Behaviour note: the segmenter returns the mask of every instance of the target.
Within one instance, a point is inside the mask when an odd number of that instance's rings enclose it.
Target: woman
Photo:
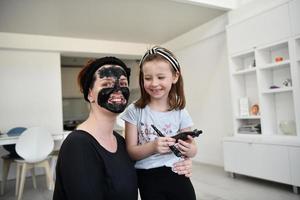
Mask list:
[[[79,73],[78,80],[80,87],[86,101],[90,102],[90,113],[88,119],[78,126],[64,141],[61,148],[56,168],[56,181],[53,199],[56,200],[78,200],[86,199],[93,200],[117,200],[122,199],[137,200],[137,180],[133,162],[129,157],[126,150],[124,138],[115,132],[113,130],[117,115],[125,110],[129,96],[128,82],[130,74],[130,69],[120,60],[114,57],[105,57],[89,62]],[[191,161],[184,161],[179,163],[177,169],[179,173],[190,174]]]

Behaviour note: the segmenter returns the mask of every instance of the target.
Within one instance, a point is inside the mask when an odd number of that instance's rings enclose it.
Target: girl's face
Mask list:
[[[163,99],[167,100],[168,98],[169,93],[173,84],[177,82],[179,75],[178,73],[174,73],[171,66],[169,62],[160,60],[152,60],[154,61],[149,61],[144,63],[142,68],[143,72],[143,78],[145,91],[150,95],[151,99],[155,99],[159,100]]]
[[[98,105],[110,111],[115,113],[119,113],[123,111],[127,104],[129,96],[128,82],[125,71],[119,66],[109,65],[104,65],[98,69],[95,73],[96,80],[92,89],[91,89],[89,97],[91,102],[97,102]]]

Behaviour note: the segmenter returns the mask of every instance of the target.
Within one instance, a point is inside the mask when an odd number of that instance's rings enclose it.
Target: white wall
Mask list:
[[[60,57],[59,53],[38,52],[30,51],[20,51],[0,50],[0,89],[1,93],[0,104],[0,130],[4,132],[15,126],[23,126],[27,127],[32,126],[43,126],[53,133],[61,133],[62,129],[62,108],[61,85]]]
[[[187,107],[193,119],[195,124],[194,128],[203,129],[204,133],[197,141],[199,153],[196,156],[195,160],[206,163],[223,166],[222,137],[232,134],[231,106],[228,71],[226,52],[226,42],[225,33],[221,33],[180,51],[176,52],[184,69],[183,77],[184,76],[187,101]]]
[[[33,126],[41,126],[46,128],[53,134],[57,134],[61,133],[63,129],[62,122],[62,107],[61,84],[60,57],[59,53],[40,52],[28,51],[20,51],[0,50],[0,89],[1,93],[0,104],[0,130],[4,132],[8,131],[10,128],[18,126],[28,127]],[[10,179],[15,177],[15,167],[12,166],[8,178]],[[0,150],[0,156],[8,153],[2,148]],[[0,162],[0,174],[2,171],[2,165]],[[41,171],[37,171],[37,175],[41,173]]]
[[[187,108],[193,119],[194,123],[194,128],[202,129],[204,133],[197,139],[198,149],[198,153],[195,160],[200,162],[223,166],[222,138],[233,133],[232,123],[230,91],[229,86],[229,76],[227,60],[227,49],[226,42],[225,27],[227,20],[225,15],[196,29],[192,32],[186,34],[191,42],[179,42],[184,40],[184,35],[179,38],[163,45],[174,51],[182,67],[187,103]],[[194,37],[190,37],[192,34]]]
[[[263,13],[270,9],[278,6],[279,5],[287,2],[291,0],[257,0],[239,0],[239,5],[238,9],[233,10],[228,13],[229,24],[233,24],[238,23],[246,19],[258,14]]]

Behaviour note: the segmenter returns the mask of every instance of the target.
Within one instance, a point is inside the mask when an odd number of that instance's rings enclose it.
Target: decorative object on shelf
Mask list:
[[[251,115],[259,115],[259,105],[257,104],[255,104],[251,106]]]
[[[256,62],[254,58],[249,64],[248,67],[249,69],[252,68],[256,67]]]
[[[268,88],[273,89],[277,89],[281,87],[274,85],[272,85]]]
[[[243,97],[239,99],[240,109],[240,116],[249,116],[249,104],[248,97]]]
[[[276,57],[275,58],[275,62],[279,62],[283,61],[283,57],[279,56],[278,56]]]
[[[282,120],[281,122],[280,120],[279,127],[283,134],[288,135],[296,135],[296,125],[294,120]]]
[[[256,67],[256,60],[254,59],[251,67],[253,68]]]
[[[290,78],[286,78],[288,79],[284,80],[282,84],[286,87],[291,87],[292,85],[292,80]]]

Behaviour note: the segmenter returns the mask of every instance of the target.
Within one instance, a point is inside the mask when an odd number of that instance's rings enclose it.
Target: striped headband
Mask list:
[[[144,56],[142,58],[140,63],[140,67],[143,64],[145,59],[150,55],[158,54],[162,56],[171,63],[172,66],[175,71],[176,72],[180,72],[180,67],[179,63],[175,57],[169,52],[165,49],[161,47],[155,46],[146,52]]]

